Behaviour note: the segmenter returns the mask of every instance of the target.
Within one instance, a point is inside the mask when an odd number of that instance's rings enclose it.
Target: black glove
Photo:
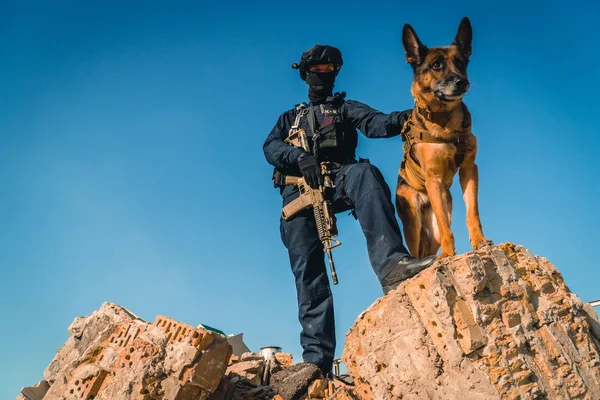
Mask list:
[[[307,152],[302,152],[298,157],[297,161],[302,175],[309,186],[314,189],[318,189],[319,185],[323,185],[323,178],[321,174],[321,169],[318,162],[311,154]]]

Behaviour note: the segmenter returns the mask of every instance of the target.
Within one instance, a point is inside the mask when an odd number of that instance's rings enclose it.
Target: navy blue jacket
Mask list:
[[[411,110],[400,112],[383,113],[357,101],[347,100],[339,107],[340,119],[344,130],[351,133],[360,130],[367,138],[387,138],[399,135],[406,120],[411,115]],[[276,168],[286,171],[298,171],[297,158],[304,150],[290,145],[285,142],[296,115],[295,108],[282,113],[263,145],[263,151],[268,162]],[[353,160],[355,156],[356,139],[353,147],[346,148],[348,158]],[[317,121],[322,121],[324,117],[321,113],[320,107],[315,106],[315,113]],[[309,138],[313,135],[309,127],[305,126],[306,122],[301,122],[300,126],[304,128]],[[328,108],[336,108],[332,105],[327,104]]]

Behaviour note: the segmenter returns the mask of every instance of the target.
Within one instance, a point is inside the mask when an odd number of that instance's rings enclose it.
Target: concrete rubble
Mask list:
[[[77,317],[69,328],[71,335],[44,372],[44,379],[36,385],[22,390],[17,400],[312,400],[469,399],[600,399],[600,324],[594,309],[570,292],[557,269],[544,258],[535,256],[522,247],[508,243],[442,260],[380,299],[360,315],[347,335],[343,360],[352,379],[326,378],[314,365],[305,363],[294,364],[291,354],[277,352],[251,353],[243,342],[241,334],[228,336],[203,324],[195,328],[160,315],[152,323],[145,322],[124,307],[107,303],[87,317]]]
[[[233,348],[246,349],[239,335],[228,337],[217,331],[187,325],[163,316],[158,316],[153,323],[146,322],[125,308],[115,304],[105,303],[101,308],[88,316],[76,318],[69,328],[71,336],[58,352],[44,372],[44,379],[34,386],[22,389],[16,400],[233,400],[265,400],[276,398],[278,377],[287,370],[286,377],[291,377],[282,387],[281,400],[308,399],[308,383],[293,387],[294,376],[300,381],[305,370],[294,366],[291,354],[277,353],[266,360],[260,353],[247,352],[233,355]],[[323,394],[331,397],[339,386],[330,385],[329,390],[312,396],[311,399],[324,399]],[[232,338],[234,347],[227,341]],[[273,386],[268,384],[272,378]]]
[[[363,399],[563,399],[600,399],[600,342],[598,317],[592,308],[570,292],[558,270],[544,258],[533,255],[523,247],[507,243],[443,260],[402,284],[361,314],[347,335],[343,359],[356,384],[355,389]]]
[[[49,387],[42,399],[93,399],[97,400],[128,399],[144,400],[157,399],[204,399],[217,389],[231,354],[231,347],[223,336],[160,316],[151,324],[145,322],[126,309],[114,304],[105,303],[100,310],[85,318],[77,318],[68,329],[72,335],[58,352],[44,373],[45,381]],[[24,389],[22,393],[24,398],[33,400],[39,398],[40,394],[32,396]]]

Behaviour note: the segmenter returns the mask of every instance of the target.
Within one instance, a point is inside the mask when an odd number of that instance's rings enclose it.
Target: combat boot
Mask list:
[[[410,278],[416,275],[430,266],[434,263],[436,256],[432,255],[418,260],[416,257],[408,256],[404,257],[398,262],[387,276],[383,279],[381,281],[382,288],[385,295],[398,286],[401,282]]]

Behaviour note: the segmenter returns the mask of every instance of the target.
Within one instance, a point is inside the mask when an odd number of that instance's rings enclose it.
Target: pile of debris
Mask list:
[[[443,260],[379,299],[361,315],[348,333],[343,358],[354,383],[324,377],[316,366],[304,363],[294,364],[291,355],[271,350],[251,353],[239,336],[229,337],[207,326],[192,327],[159,315],[151,325],[122,307],[107,303],[88,317],[75,319],[69,330],[72,334],[45,371],[43,380],[36,386],[23,389],[17,400],[126,400],[318,400],[467,399],[600,399],[600,323],[592,307],[570,292],[557,269],[546,260],[512,244],[503,244]]]
[[[269,356],[259,353],[247,352],[233,355],[233,347],[247,349],[237,337],[227,337],[219,331],[200,326],[195,328],[160,315],[152,324],[145,322],[126,308],[106,302],[101,308],[88,316],[76,318],[69,328],[71,336],[58,352],[44,373],[44,380],[32,387],[23,389],[17,400],[80,400],[235,400],[258,400],[267,399],[290,400],[313,399],[356,399],[345,394],[350,391],[343,382],[327,380],[313,364],[294,364],[291,354],[274,352]]]

